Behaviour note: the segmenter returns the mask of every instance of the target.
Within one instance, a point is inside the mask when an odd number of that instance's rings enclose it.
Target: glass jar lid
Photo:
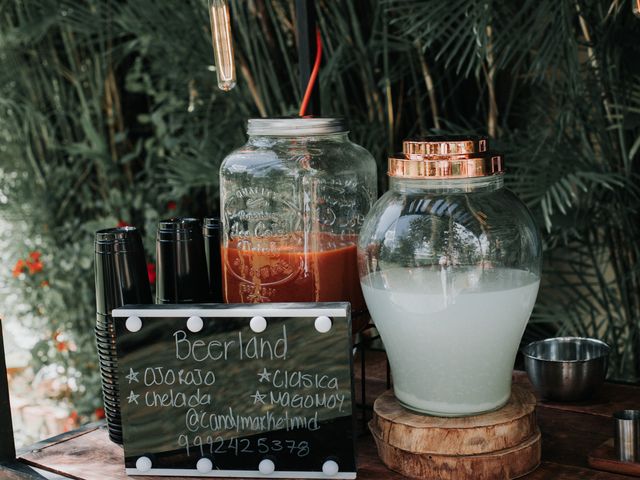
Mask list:
[[[488,138],[480,136],[464,136],[453,135],[449,136],[431,136],[416,140],[407,140],[403,142],[403,152],[389,158],[388,167],[388,176],[417,179],[467,178],[489,176],[504,173],[504,164],[502,155],[488,151]]]
[[[324,135],[347,132],[346,125],[343,119],[339,118],[305,117],[293,117],[289,118],[257,118],[248,120],[247,135],[284,136],[288,137],[305,136]]]

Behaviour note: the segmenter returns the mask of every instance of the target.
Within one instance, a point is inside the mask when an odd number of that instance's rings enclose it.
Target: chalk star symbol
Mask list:
[[[265,394],[261,394],[258,389],[256,392],[256,394],[250,396],[254,398],[254,405],[259,402],[264,405],[265,403],[264,399],[267,395]]]
[[[138,405],[138,398],[141,396],[138,394],[136,394],[132,391],[130,391],[130,393],[127,399],[129,404],[134,403],[137,405]]]
[[[130,368],[130,372],[125,378],[129,380],[129,384],[130,384],[135,381],[135,382],[139,382],[138,378],[139,372],[135,372],[132,368]]]
[[[269,373],[266,368],[263,368],[263,371],[258,373],[259,378],[259,382],[262,383],[264,381],[270,382],[271,373]]]

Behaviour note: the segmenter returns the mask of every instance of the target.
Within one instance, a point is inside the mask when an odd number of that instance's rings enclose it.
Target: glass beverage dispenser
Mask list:
[[[220,171],[221,207],[223,227],[222,258],[224,298],[227,303],[287,302],[294,301],[351,301],[353,314],[366,310],[358,278],[356,254],[357,237],[365,217],[376,197],[376,165],[371,153],[350,141],[343,120],[332,118],[304,118],[270,119],[249,119],[247,144],[226,157]]]
[[[366,218],[359,240],[359,264],[362,287],[368,308],[385,344],[391,366],[396,398],[409,409],[439,416],[464,416],[497,409],[507,402],[510,395],[512,370],[519,343],[535,302],[540,280],[541,244],[534,220],[524,204],[503,185],[503,156],[488,152],[485,138],[432,137],[424,141],[404,141],[403,154],[389,159],[390,190],[380,198]]]

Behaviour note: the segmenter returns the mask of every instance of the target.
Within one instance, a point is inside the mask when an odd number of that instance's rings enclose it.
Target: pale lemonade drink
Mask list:
[[[505,404],[510,396],[512,370],[519,343],[532,310],[539,287],[539,276],[524,270],[501,268],[490,269],[472,268],[419,267],[415,268],[391,268],[369,274],[361,279],[363,291],[370,312],[384,342],[392,369],[395,394],[399,401],[412,409],[440,416],[455,416],[494,410]]]

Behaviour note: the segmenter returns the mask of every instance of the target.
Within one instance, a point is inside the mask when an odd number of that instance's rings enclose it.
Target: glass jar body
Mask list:
[[[541,245],[536,226],[526,207],[509,191],[503,187],[502,174],[474,179],[424,180],[391,179],[391,188],[375,205],[367,217],[361,233],[358,250],[361,282],[368,308],[385,344],[393,375],[395,394],[399,401],[412,410],[440,416],[464,416],[497,409],[506,403],[510,394],[512,369],[519,344],[535,301],[539,285]]]
[[[247,144],[226,157],[220,169],[221,207],[223,225],[222,254],[224,297],[227,303],[286,302],[293,301],[351,301],[353,311],[364,310],[364,303],[358,279],[356,252],[357,237],[365,217],[376,198],[376,166],[373,157],[363,148],[349,141],[345,132],[325,135],[285,137],[251,134]]]

